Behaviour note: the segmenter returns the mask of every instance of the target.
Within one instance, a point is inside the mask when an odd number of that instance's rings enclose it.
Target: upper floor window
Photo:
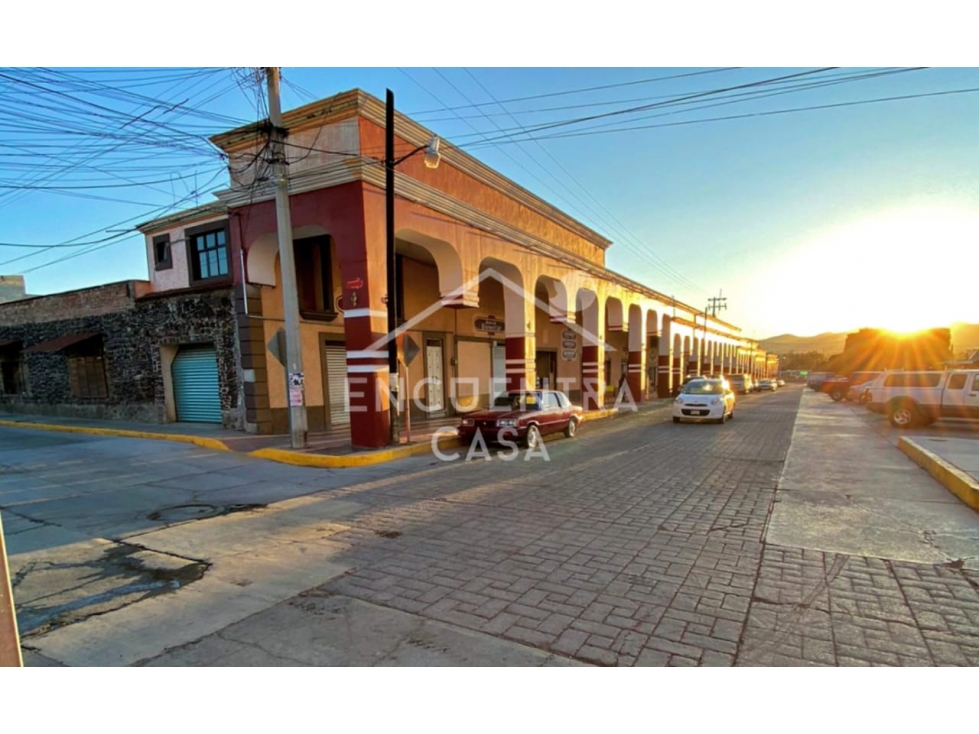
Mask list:
[[[169,234],[164,234],[153,238],[153,251],[155,270],[164,270],[172,268],[171,244]]]
[[[229,274],[228,234],[225,222],[213,223],[192,229],[186,230],[191,281],[196,282],[219,278],[227,278]]]
[[[331,240],[327,235],[294,240],[294,254],[297,279],[297,289],[301,315],[308,319],[331,320],[338,316],[334,302],[333,261],[331,255]]]

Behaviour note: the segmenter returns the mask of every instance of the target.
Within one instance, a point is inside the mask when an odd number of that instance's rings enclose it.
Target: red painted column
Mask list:
[[[640,350],[628,352],[627,380],[632,402],[638,404],[644,402],[645,391],[643,388],[643,379],[645,367],[644,363],[644,352]]]
[[[600,393],[601,381],[600,377],[602,366],[599,362],[599,347],[595,345],[584,345],[582,349],[582,401],[584,410],[596,410],[602,407],[602,401]]]
[[[527,338],[523,336],[507,336],[505,344],[505,361],[506,387],[507,391],[516,390],[526,390],[535,388],[535,364],[533,359],[527,356]]]
[[[683,379],[682,370],[682,355],[675,355],[673,359],[672,370],[673,379],[672,380],[672,387],[676,387],[682,384]]]
[[[667,398],[671,396],[670,363],[670,355],[668,354],[659,354],[657,359],[658,363],[657,368],[657,396],[660,398]]]
[[[344,312],[344,333],[347,356],[347,372],[350,406],[350,434],[352,446],[358,448],[379,448],[390,444],[392,390],[389,384],[388,345],[394,335],[388,335],[386,306],[383,300],[387,290],[386,279],[383,198],[365,199],[361,190],[355,199],[361,210],[349,210],[343,219],[343,230],[336,226],[337,256],[341,277]],[[294,215],[294,226],[298,226]]]

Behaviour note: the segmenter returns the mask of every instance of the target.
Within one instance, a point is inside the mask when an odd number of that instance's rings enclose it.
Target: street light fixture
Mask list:
[[[385,166],[386,172],[385,188],[386,204],[387,315],[388,327],[389,394],[398,396],[398,403],[400,403],[398,347],[395,335],[397,328],[397,294],[395,228],[395,167],[419,152],[424,151],[424,165],[431,170],[437,168],[442,158],[439,151],[440,139],[435,135],[427,145],[420,146],[406,155],[396,159],[394,155],[395,142],[394,127],[394,96],[392,90],[386,90]],[[399,445],[400,441],[395,410],[393,404],[390,408],[390,444]]]

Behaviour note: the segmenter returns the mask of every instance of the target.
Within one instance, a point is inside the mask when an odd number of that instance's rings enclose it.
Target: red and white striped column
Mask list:
[[[506,389],[510,391],[534,389],[536,385],[535,339],[533,334],[525,335],[507,336],[505,344],[505,359]]]

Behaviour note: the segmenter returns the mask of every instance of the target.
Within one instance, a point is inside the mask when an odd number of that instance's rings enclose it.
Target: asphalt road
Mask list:
[[[576,439],[547,440],[547,459],[539,455],[505,461],[500,453],[468,462],[423,457],[362,471],[300,469],[180,445],[124,439],[66,437],[0,428],[0,499],[30,664],[308,665],[441,664],[755,665],[979,665],[979,518],[949,495],[853,410],[792,389],[740,397],[734,420],[724,425],[673,424],[666,409],[587,424]]]

